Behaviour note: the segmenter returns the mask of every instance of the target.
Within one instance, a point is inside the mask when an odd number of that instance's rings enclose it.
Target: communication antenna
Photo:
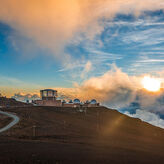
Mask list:
[[[35,139],[36,135],[36,125],[33,125],[32,130],[33,128],[33,136]]]

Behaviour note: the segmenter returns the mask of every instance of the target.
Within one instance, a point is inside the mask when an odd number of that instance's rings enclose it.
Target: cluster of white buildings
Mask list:
[[[42,99],[33,101],[33,103],[39,106],[50,106],[67,107],[95,107],[99,106],[99,103],[94,99],[93,99],[90,101],[87,100],[87,101],[83,103],[78,99],[74,99],[73,101],[71,100],[67,102],[68,101],[62,100],[58,100],[57,97],[57,90],[49,89],[44,89],[46,90],[41,90],[40,93],[41,98]]]

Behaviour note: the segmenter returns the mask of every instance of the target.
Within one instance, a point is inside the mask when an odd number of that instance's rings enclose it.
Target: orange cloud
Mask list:
[[[121,70],[114,66],[112,70],[110,70],[103,75],[98,77],[93,77],[88,80],[85,81],[82,85],[77,87],[78,89],[78,91],[79,97],[86,100],[87,99],[92,99],[94,98],[101,102],[107,103],[111,102],[111,106],[117,104],[119,107],[119,105],[128,103],[132,101],[135,97],[135,93],[137,90],[142,88],[141,84],[140,83],[140,78],[142,77],[129,76],[125,73],[121,71]]]
[[[71,58],[68,54],[64,54],[64,48],[76,34],[78,32],[86,32],[88,36],[90,35],[94,35],[101,30],[97,23],[100,18],[104,17],[111,18],[118,13],[128,14],[130,13],[138,15],[141,12],[145,10],[151,10],[164,9],[164,5],[163,0],[114,0],[0,0],[0,20],[8,24],[23,35],[30,38],[36,42],[40,46],[48,49],[52,52],[54,56],[64,62]],[[88,30],[93,28],[93,26],[94,30]]]

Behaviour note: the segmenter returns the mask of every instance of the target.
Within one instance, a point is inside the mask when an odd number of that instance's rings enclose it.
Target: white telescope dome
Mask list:
[[[96,104],[98,102],[94,99],[92,99],[90,103],[91,104]]]
[[[80,104],[80,100],[78,99],[74,99],[73,103],[74,102],[76,104]]]

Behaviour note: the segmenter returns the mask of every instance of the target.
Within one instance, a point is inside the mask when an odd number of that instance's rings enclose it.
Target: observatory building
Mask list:
[[[93,99],[89,102],[88,100],[86,103],[88,107],[94,107],[99,106],[99,102],[98,104],[97,101],[94,99]]]
[[[57,90],[49,89],[43,89],[45,90],[40,90],[40,94],[41,100],[36,100],[33,102],[37,105],[46,106],[62,106],[62,104],[61,100],[57,100]]]
[[[42,99],[38,100],[34,100],[33,102],[35,105],[42,106],[49,106],[66,107],[76,107],[74,108],[79,107],[98,107],[99,105],[95,99],[93,99],[90,101],[87,100],[85,103],[83,103],[78,99],[77,98],[72,101],[71,99],[69,102],[64,101],[66,100],[61,100],[57,99],[57,90],[49,89],[43,89],[45,90],[40,90],[40,98]]]
[[[42,100],[55,100],[57,96],[57,91],[52,89],[47,89],[43,90],[40,90],[40,95]]]

